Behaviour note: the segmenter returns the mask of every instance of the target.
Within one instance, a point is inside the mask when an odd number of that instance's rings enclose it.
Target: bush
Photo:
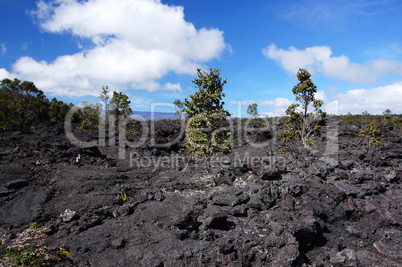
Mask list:
[[[99,104],[95,104],[86,102],[82,102],[84,107],[79,111],[80,122],[80,126],[79,124],[78,129],[83,131],[86,130],[93,130],[98,128],[99,126],[100,106]]]
[[[359,135],[359,137],[363,139],[363,140],[368,139],[368,146],[374,148],[380,146],[382,143],[376,139],[379,136],[380,132],[376,127],[374,123],[369,123],[371,124],[366,125],[365,129],[361,129]]]

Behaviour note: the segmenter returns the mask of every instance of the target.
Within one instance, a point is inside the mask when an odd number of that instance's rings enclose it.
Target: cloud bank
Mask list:
[[[318,46],[308,47],[304,50],[300,50],[292,46],[287,50],[277,47],[273,43],[261,51],[266,58],[276,61],[288,74],[295,76],[299,68],[305,68],[312,73],[318,72],[323,74],[324,76],[344,81],[354,82],[360,84],[372,84],[379,81],[382,76],[393,75],[402,76],[402,62],[393,60],[378,59],[368,61],[362,64],[351,62],[347,56],[343,55],[339,56],[340,57],[333,56],[330,47],[326,46]]]
[[[364,111],[367,111],[372,114],[382,114],[386,109],[390,109],[393,113],[402,114],[402,81],[398,81],[385,86],[368,89],[358,89],[350,90],[343,94],[339,94],[334,101],[326,104],[325,108],[326,112],[333,114],[338,114],[338,109],[340,114],[346,114],[349,112],[353,114],[360,114]]]
[[[115,87],[121,88],[144,89],[149,91],[166,90],[181,91],[181,84],[161,84],[157,81],[172,71],[177,74],[194,74],[197,67],[210,60],[219,57],[226,47],[223,36],[223,32],[217,29],[196,28],[184,19],[184,8],[162,4],[159,0],[92,0],[88,1],[68,0],[60,0],[48,1],[40,0],[37,4],[37,9],[32,13],[43,30],[50,33],[59,34],[68,33],[79,38],[86,46],[80,45],[80,52],[72,55],[61,55],[52,62],[38,61],[30,57],[22,57],[13,65],[12,72],[23,79],[34,81],[37,86],[43,90],[58,95],[78,96],[93,95],[98,95],[97,89],[106,84]]]

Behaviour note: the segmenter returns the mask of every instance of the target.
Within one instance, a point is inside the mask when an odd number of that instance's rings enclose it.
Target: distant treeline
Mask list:
[[[29,128],[37,124],[51,122],[63,122],[68,112],[75,105],[65,103],[54,98],[50,102],[43,92],[38,89],[33,82],[27,81],[22,82],[18,79],[11,80],[7,78],[1,81],[0,86],[0,126],[4,129],[13,128],[17,129],[24,128]],[[105,86],[99,98],[106,103],[103,111],[100,103],[93,103],[83,102],[80,109],[77,110],[72,117],[72,122],[78,124],[77,128],[81,130],[96,129],[99,125],[99,116],[108,114],[117,117],[122,116],[128,119],[132,112],[129,105],[131,102],[126,94],[120,93],[114,91],[109,104],[109,91],[107,86]]]
[[[367,113],[369,112],[364,112],[361,114],[352,114],[348,113],[347,115],[340,115],[339,117],[343,119],[343,124],[348,125],[366,125],[372,123],[376,125],[391,125],[395,128],[397,128],[401,129],[402,127],[402,115],[400,114],[392,114],[392,112],[388,109],[383,112],[383,115],[374,115]]]
[[[50,121],[59,122],[63,121],[66,115],[73,104],[67,104],[54,98],[50,102],[46,97],[43,92],[37,88],[33,82],[27,81],[22,82],[18,79],[11,80],[6,78],[1,81],[0,88],[0,123],[2,127],[6,129],[11,127],[24,128],[28,128],[36,124]],[[80,121],[80,116],[78,112],[73,118],[73,121],[78,122]]]

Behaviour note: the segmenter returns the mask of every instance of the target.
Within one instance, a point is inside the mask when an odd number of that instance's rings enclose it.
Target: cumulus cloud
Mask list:
[[[380,114],[387,109],[389,109],[394,113],[402,114],[402,102],[400,101],[402,98],[402,81],[398,81],[385,86],[368,89],[356,89],[347,91],[346,93],[337,95],[334,101],[325,104],[325,109],[327,113],[336,114],[345,114],[349,112],[353,114],[359,114],[365,111],[367,111],[372,114]]]
[[[295,75],[299,68],[305,68],[312,72],[321,72],[324,76],[345,81],[355,82],[361,84],[370,84],[379,81],[381,76],[394,75],[402,76],[402,62],[393,60],[378,59],[368,61],[362,64],[351,62],[347,56],[343,55],[339,56],[340,57],[333,56],[330,47],[326,46],[315,46],[300,50],[292,46],[287,50],[279,48],[274,44],[271,44],[262,51],[264,56],[275,61],[287,72],[291,75]]]
[[[4,79],[5,78],[13,79],[12,75],[5,69],[4,68],[0,68],[0,80]]]
[[[327,99],[324,91],[317,91],[314,96],[316,98],[314,99],[325,101],[323,102],[327,102]]]
[[[144,89],[149,91],[164,90],[181,90],[180,84],[159,84],[157,81],[170,72],[181,74],[194,74],[197,67],[210,60],[219,57],[226,47],[223,36],[223,32],[217,29],[195,28],[193,24],[185,21],[183,7],[170,6],[163,4],[158,0],[93,0],[89,1],[63,0],[45,1],[41,0],[37,4],[37,8],[33,13],[41,28],[48,32],[58,34],[67,33],[77,37],[90,44],[86,46],[79,45],[81,51],[75,54],[58,56],[53,62],[37,61],[29,57],[22,57],[13,66],[13,72],[26,79],[34,81],[42,90],[60,95],[81,96],[98,94],[94,89],[106,84],[120,88]]]

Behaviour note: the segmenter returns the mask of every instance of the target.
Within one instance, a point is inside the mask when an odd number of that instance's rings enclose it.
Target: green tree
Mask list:
[[[324,101],[315,99],[315,93],[317,92],[317,88],[310,78],[311,76],[306,69],[299,69],[297,76],[299,83],[291,90],[296,97],[295,98],[298,103],[290,105],[285,113],[289,116],[284,126],[286,129],[282,134],[282,142],[284,146],[282,150],[286,152],[292,149],[289,144],[294,144],[301,143],[304,148],[314,145],[313,136],[321,134],[321,129],[326,113],[321,110]],[[313,109],[313,112],[308,112],[311,105]]]
[[[81,108],[79,113],[80,115],[80,124],[78,128],[80,130],[90,130],[97,129],[99,126],[100,106],[100,104],[96,104],[87,102],[82,102],[83,108]]]
[[[38,122],[43,122],[49,120],[49,109],[50,103],[41,90],[37,89],[34,83],[29,81],[24,81],[22,82],[18,79],[11,80],[6,78],[1,81],[0,86],[0,115],[2,124],[5,128],[9,127],[12,122],[18,122],[24,127],[29,127]]]
[[[383,117],[385,125],[386,124],[392,124],[392,122],[393,118],[392,113],[390,109],[386,109],[383,113]]]
[[[259,113],[258,112],[258,105],[257,103],[253,103],[249,105],[247,109],[247,114],[251,117],[249,118],[253,118],[253,119],[258,117]]]
[[[110,94],[109,96],[110,91],[108,87],[109,86],[102,86],[102,91],[99,97],[104,103],[105,116],[106,118],[108,117],[109,109],[109,102]]]
[[[53,98],[50,103],[50,110],[49,108],[50,115],[50,119],[53,121],[60,122],[64,121],[64,119],[70,108],[70,106],[65,103],[61,101],[58,101],[57,98]]]
[[[117,119],[121,114],[125,118],[129,117],[132,113],[132,110],[130,106],[131,101],[130,101],[128,96],[127,95],[120,92],[118,93],[114,90],[113,95],[113,96],[110,102],[110,113],[116,117]]]
[[[390,109],[386,109],[383,113],[383,115],[391,115],[392,113]]]
[[[220,150],[226,153],[231,153],[231,133],[223,126],[227,119],[230,115],[229,111],[224,109],[224,102],[221,100],[226,96],[223,92],[223,86],[228,82],[220,77],[220,68],[210,69],[210,72],[201,71],[201,69],[197,69],[198,78],[194,78],[193,82],[198,91],[189,95],[190,99],[185,98],[183,102],[175,99],[174,103],[179,113],[184,113],[186,125],[184,144],[190,154],[205,158],[208,167],[210,167],[210,157]]]

